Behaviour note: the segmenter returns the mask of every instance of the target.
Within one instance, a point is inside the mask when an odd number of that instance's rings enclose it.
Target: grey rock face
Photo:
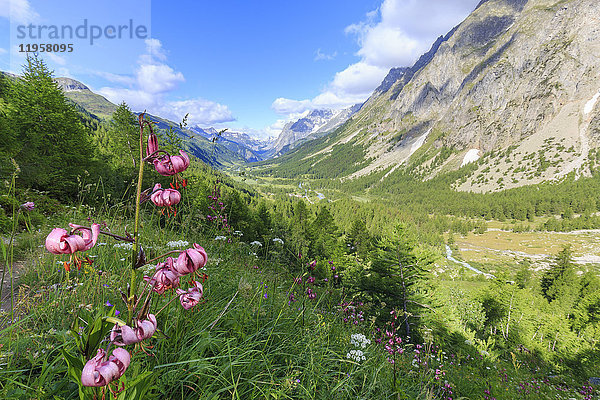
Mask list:
[[[326,133],[332,131],[344,123],[354,114],[359,110],[361,105],[356,105],[342,110],[331,110],[327,109],[315,110],[310,111],[306,116],[295,121],[288,122],[284,127],[275,142],[273,147],[275,155],[283,152],[291,150],[298,141],[308,138],[311,135],[316,135]]]
[[[418,169],[424,180],[442,171],[460,168],[467,153],[482,156],[492,151],[516,148],[511,160],[495,159],[494,174],[487,172],[488,181],[500,182],[477,188],[468,181],[463,190],[494,190],[560,178],[567,171],[575,171],[576,176],[589,174],[588,154],[591,148],[600,146],[600,29],[596,20],[600,12],[600,1],[593,0],[484,0],[464,21],[443,37],[438,38],[429,51],[410,68],[393,68],[370,98],[336,136],[338,142],[327,144],[329,150],[338,143],[355,143],[365,149],[370,164],[350,177],[355,177],[388,167],[396,168],[402,164]],[[441,147],[451,148],[454,154],[434,170],[427,168]],[[531,162],[531,155],[541,152],[553,158],[551,169]],[[484,164],[473,175],[486,174]],[[517,164],[522,165],[519,173],[514,173]]]
[[[87,86],[80,82],[76,80],[69,78],[60,77],[55,79],[56,83],[57,81],[58,86],[62,88],[64,92],[90,90]]]

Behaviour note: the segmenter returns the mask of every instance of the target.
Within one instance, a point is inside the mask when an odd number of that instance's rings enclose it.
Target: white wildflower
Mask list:
[[[239,237],[243,236],[243,233],[240,231],[235,231],[232,233],[236,236],[241,236]]]
[[[179,240],[177,241],[171,241],[167,242],[166,246],[172,248],[180,247],[184,247],[189,245],[189,241]]]
[[[228,239],[224,236],[216,236],[214,240],[221,240],[223,241]]]
[[[364,354],[361,350],[350,350],[347,354],[346,356],[348,359],[352,359],[357,362],[363,361],[367,359],[366,358]]]
[[[284,244],[284,241],[282,239],[278,238],[274,238],[272,239],[274,243],[278,243],[282,245]]]
[[[254,241],[250,243],[250,246],[257,246],[262,247],[262,243],[258,241]]]
[[[351,344],[355,346],[356,347],[366,348],[367,345],[371,344],[371,340],[367,339],[364,334],[352,334],[351,337]]]
[[[120,248],[129,250],[133,249],[133,244],[131,243],[118,243],[113,245],[114,248]]]

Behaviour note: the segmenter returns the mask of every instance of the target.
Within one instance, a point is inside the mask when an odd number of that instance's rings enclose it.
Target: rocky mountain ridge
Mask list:
[[[304,139],[308,139],[317,138],[334,130],[345,122],[361,108],[361,103],[347,108],[339,110],[325,109],[316,109],[308,111],[307,114],[297,120],[288,122],[283,128],[273,145],[273,155],[278,156],[294,148]]]
[[[394,69],[362,107],[334,138],[322,141],[310,151],[303,149],[302,158],[312,171],[333,162],[330,157],[352,160],[340,178],[353,179],[379,171],[385,179],[400,169],[425,179],[475,163],[476,167],[453,185],[458,190],[484,191],[497,190],[571,176],[588,175],[595,166],[596,149],[600,143],[600,109],[597,104],[600,82],[600,33],[597,17],[600,13],[600,2],[592,0],[485,0],[458,26],[435,42],[430,50],[411,67]]]

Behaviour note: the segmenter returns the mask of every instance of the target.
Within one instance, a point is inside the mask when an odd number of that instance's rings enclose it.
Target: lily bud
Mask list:
[[[148,140],[146,156],[148,157],[152,154],[158,151],[158,144],[156,135],[153,133],[149,135]]]

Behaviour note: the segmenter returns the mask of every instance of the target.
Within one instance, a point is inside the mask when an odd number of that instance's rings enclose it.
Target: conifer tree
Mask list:
[[[136,150],[139,145],[138,141],[139,137],[137,117],[125,102],[122,102],[113,113],[110,125],[107,134],[107,138],[106,149],[111,156],[114,163],[118,166],[136,166]]]
[[[299,255],[301,254],[306,255],[311,245],[309,228],[310,224],[309,216],[309,212],[303,200],[299,200],[294,203],[293,210],[293,214],[291,219],[289,228],[291,245],[294,249],[294,252]]]
[[[352,254],[356,254],[361,258],[365,259],[371,250],[371,244],[372,240],[369,232],[363,219],[355,219],[353,222],[349,232],[347,236],[346,241],[347,251]]]
[[[335,250],[336,244],[336,237],[337,229],[333,217],[329,211],[324,205],[319,210],[314,221],[312,223],[310,227],[310,235],[312,244],[313,256],[323,258],[328,258],[332,256]]]
[[[541,288],[543,294],[549,302],[557,304],[566,315],[569,315],[580,293],[580,281],[575,272],[572,260],[572,254],[570,246],[566,246],[558,254],[554,265],[546,272],[541,281]]]
[[[424,285],[429,267],[433,262],[433,256],[417,252],[417,242],[403,225],[396,227],[391,237],[386,236],[377,241],[370,268],[365,268],[358,284],[359,289],[372,300],[380,311],[379,319],[388,319],[391,311],[398,312],[399,321],[402,325],[401,333],[410,337],[414,326],[418,324],[418,319],[424,308],[429,308],[428,302],[424,295]]]
[[[14,130],[10,124],[8,119],[8,115],[11,107],[9,93],[11,85],[8,79],[4,74],[0,73],[0,176],[6,178],[10,173],[12,169],[12,165],[9,160],[14,157],[17,147],[16,138]]]
[[[75,195],[77,188],[77,177],[87,174],[91,165],[92,150],[88,133],[83,126],[75,109],[65,98],[64,94],[52,77],[52,73],[38,56],[28,56],[21,79],[15,82],[11,98],[12,104],[8,119],[18,138],[18,144],[15,157],[21,169],[20,181],[23,185],[50,192],[55,195]]]

